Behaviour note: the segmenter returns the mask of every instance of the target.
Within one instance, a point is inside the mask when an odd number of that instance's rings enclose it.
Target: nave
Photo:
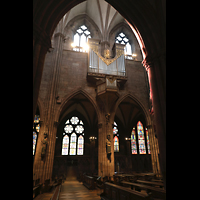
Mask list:
[[[110,177],[104,177],[103,179],[95,175],[87,175],[86,173],[80,174],[76,177],[74,173],[73,174],[73,169],[69,169],[66,177],[63,177],[62,182],[50,191],[40,194],[34,200],[63,200],[67,199],[72,200],[118,200],[139,200],[143,199],[154,200],[161,200],[166,199],[166,192],[164,188],[162,177],[158,174],[150,173],[132,173],[128,174],[122,173],[118,173],[113,176],[113,182]]]

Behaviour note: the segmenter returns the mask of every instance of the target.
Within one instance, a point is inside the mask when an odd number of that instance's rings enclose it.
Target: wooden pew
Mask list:
[[[59,198],[59,196],[62,184],[58,184],[60,185],[57,185],[55,190],[50,200],[58,200]],[[61,180],[62,180],[62,179],[61,178]],[[62,182],[61,181],[61,183],[62,183]]]
[[[44,192],[48,192],[52,190],[53,188],[62,183],[62,178],[60,178],[60,180],[59,178],[57,182],[51,181],[50,183],[50,179],[45,180],[43,191]]]
[[[100,195],[101,199],[102,200],[120,200],[124,199],[129,200],[150,200],[151,196],[152,195],[149,195],[136,191],[117,185],[107,182],[105,182],[104,185],[104,192]]]
[[[151,193],[153,197],[157,198],[166,199],[166,191],[164,189],[153,187],[150,186],[137,183],[134,183],[123,181],[120,183],[123,185],[131,186],[131,189],[135,188],[135,190],[141,191],[141,189],[147,190],[145,191],[150,194]]]
[[[40,178],[39,178],[35,180],[33,180],[33,187],[37,186],[40,182]]]
[[[83,184],[84,185],[89,189],[93,189],[91,190],[95,189],[94,178],[90,176],[84,175]]]
[[[136,182],[148,185],[153,186],[160,186],[161,188],[164,187],[164,184],[160,182],[144,181],[142,180],[136,180]]]
[[[33,188],[33,198],[34,198],[41,193],[42,186],[42,182],[40,185],[40,183],[38,184],[34,187]]]

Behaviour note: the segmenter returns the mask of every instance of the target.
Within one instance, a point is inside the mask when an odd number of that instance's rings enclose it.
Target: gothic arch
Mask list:
[[[157,19],[158,15],[152,5],[147,0],[139,1],[141,0],[131,1],[132,0],[123,1],[123,7],[122,5],[122,1],[108,0],[106,1],[117,10],[130,24],[135,30],[136,34],[141,37],[144,42],[143,46],[145,54],[159,53],[160,49],[165,48],[165,40],[163,36],[165,37],[165,30],[164,25]],[[72,8],[85,0],[64,1],[58,0],[51,0],[47,3],[43,1],[35,0],[33,6],[33,17],[34,25],[37,25],[38,29],[43,30],[43,34],[51,37],[57,25],[60,20],[64,15],[66,13]],[[158,6],[162,9],[163,6],[161,2]]]
[[[144,114],[146,119],[146,123],[147,125],[151,125],[151,119],[150,115],[148,111],[143,104],[135,95],[128,93],[120,97],[116,103],[114,110],[114,113],[116,113],[117,109],[121,102],[122,102],[128,97],[135,101],[142,110]]]
[[[62,114],[64,108],[68,101],[74,97],[79,94],[81,94],[89,100],[89,101],[93,106],[95,110],[97,115],[98,121],[100,121],[100,112],[96,103],[92,96],[87,92],[85,90],[79,88],[79,89],[76,90],[76,91],[69,93],[71,94],[66,95],[62,98],[62,102],[59,109],[58,110],[55,115],[55,121],[58,122],[61,114]]]
[[[103,39],[102,34],[99,28],[93,20],[86,14],[81,14],[71,19],[65,26],[64,31],[64,36],[68,30],[68,29],[72,29],[72,32],[73,30],[75,34],[75,32],[80,25],[82,25],[82,23],[86,23],[86,25],[89,29],[92,34],[92,37],[94,38],[93,36],[98,35],[98,39]],[[74,23],[76,23],[75,27],[74,25],[73,27]]]

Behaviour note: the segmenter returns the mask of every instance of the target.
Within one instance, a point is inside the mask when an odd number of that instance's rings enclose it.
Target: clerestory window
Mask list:
[[[130,43],[128,38],[122,31],[117,37],[116,35],[115,42],[117,43],[124,44],[125,46],[124,52],[125,54],[125,58],[129,59],[133,59],[132,56],[132,51]]]
[[[88,48],[87,41],[88,43],[88,38],[91,38],[91,34],[87,27],[88,26],[83,25],[79,27],[76,32],[74,36],[74,41],[72,45],[74,51],[84,52],[88,52]]]

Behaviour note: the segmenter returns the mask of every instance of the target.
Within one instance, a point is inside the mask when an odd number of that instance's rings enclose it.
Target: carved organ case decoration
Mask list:
[[[90,49],[89,50],[89,63],[88,72],[95,73],[105,74],[121,76],[126,76],[125,63],[124,49],[125,45],[116,43],[113,45],[112,52],[107,48],[106,48],[102,50],[102,46],[101,45],[100,40],[90,38],[88,42],[89,42]],[[104,54],[103,57],[100,52],[100,51],[105,53]],[[110,54],[112,53],[113,55]]]

